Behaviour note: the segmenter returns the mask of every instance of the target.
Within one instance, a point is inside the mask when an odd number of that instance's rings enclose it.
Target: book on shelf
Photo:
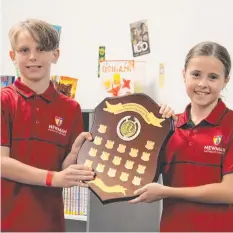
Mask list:
[[[68,215],[72,215],[87,216],[87,208],[88,194],[88,190],[87,188],[75,186],[75,187],[68,188],[64,188],[63,191],[64,212],[64,214]]]

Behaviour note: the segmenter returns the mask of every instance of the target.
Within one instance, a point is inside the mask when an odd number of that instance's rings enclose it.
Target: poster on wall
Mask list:
[[[159,66],[159,86],[160,88],[164,88],[165,80],[165,70],[164,63],[160,63]]]
[[[136,22],[130,24],[131,46],[132,44],[133,57],[136,57],[151,53],[150,52],[150,46],[149,37],[147,20],[144,20]]]
[[[120,96],[121,96],[134,93],[134,85],[133,81],[134,67],[134,61],[130,60],[120,60],[116,61],[112,60],[106,60],[101,62],[100,67],[100,78],[102,85],[104,88],[107,97]]]
[[[76,92],[78,83],[78,79],[76,78],[69,77],[65,76],[53,75],[51,77],[51,81],[52,81],[54,85],[56,90],[68,97],[72,99],[75,99]]]
[[[14,83],[15,79],[15,76],[0,75],[1,77],[1,88],[2,88]]]
[[[126,60],[105,60],[101,62],[100,69],[100,82],[102,89],[103,95],[106,97],[110,97],[121,96],[136,93],[145,93],[146,81],[146,64],[144,61]]]
[[[105,46],[99,46],[98,59],[98,77],[100,77],[100,62],[104,61],[105,59]]]

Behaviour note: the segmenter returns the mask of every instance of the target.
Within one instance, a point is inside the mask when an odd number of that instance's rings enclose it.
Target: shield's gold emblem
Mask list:
[[[130,141],[136,138],[139,134],[141,129],[141,125],[138,119],[135,116],[133,120],[129,118],[131,118],[131,116],[126,116],[120,120],[117,126],[117,133],[120,138],[125,141]]]

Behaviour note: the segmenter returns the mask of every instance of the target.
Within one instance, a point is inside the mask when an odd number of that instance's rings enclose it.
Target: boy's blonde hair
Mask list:
[[[16,48],[16,42],[19,32],[26,30],[30,33],[33,38],[40,46],[40,48],[46,51],[50,51],[54,50],[58,48],[59,42],[59,36],[58,32],[55,28],[55,27],[48,23],[44,21],[35,19],[27,19],[27,20],[20,22],[16,24],[10,29],[9,33],[9,37],[12,49],[15,50]]]

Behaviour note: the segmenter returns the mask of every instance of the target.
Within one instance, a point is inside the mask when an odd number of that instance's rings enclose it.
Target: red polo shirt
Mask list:
[[[187,107],[185,112],[179,116],[177,127],[174,133],[170,139],[165,150],[162,169],[163,179],[164,185],[174,187],[191,187],[214,183],[218,183],[222,181],[222,177],[226,174],[233,173],[233,111],[228,109],[220,99],[217,105],[210,115],[197,126],[190,127],[189,122],[189,117],[190,105]],[[216,231],[233,231],[233,205],[225,204],[208,204],[170,198],[163,201],[163,212],[161,220],[161,231],[182,231],[191,232],[195,231],[199,232],[207,231],[211,232]]]
[[[75,139],[83,129],[83,125],[80,105],[76,102],[61,94],[56,91],[51,83],[46,91],[39,96],[26,86],[18,78],[13,85],[3,88],[1,92],[1,146],[6,146],[10,147],[10,156],[15,159],[23,163],[42,169],[54,171],[60,171],[62,163],[65,158],[68,154]],[[1,206],[2,210],[1,219],[1,231],[19,231],[17,232],[34,231],[64,231],[64,211],[62,193],[62,188],[52,188],[22,184],[2,178],[1,181],[2,185],[1,190]]]

